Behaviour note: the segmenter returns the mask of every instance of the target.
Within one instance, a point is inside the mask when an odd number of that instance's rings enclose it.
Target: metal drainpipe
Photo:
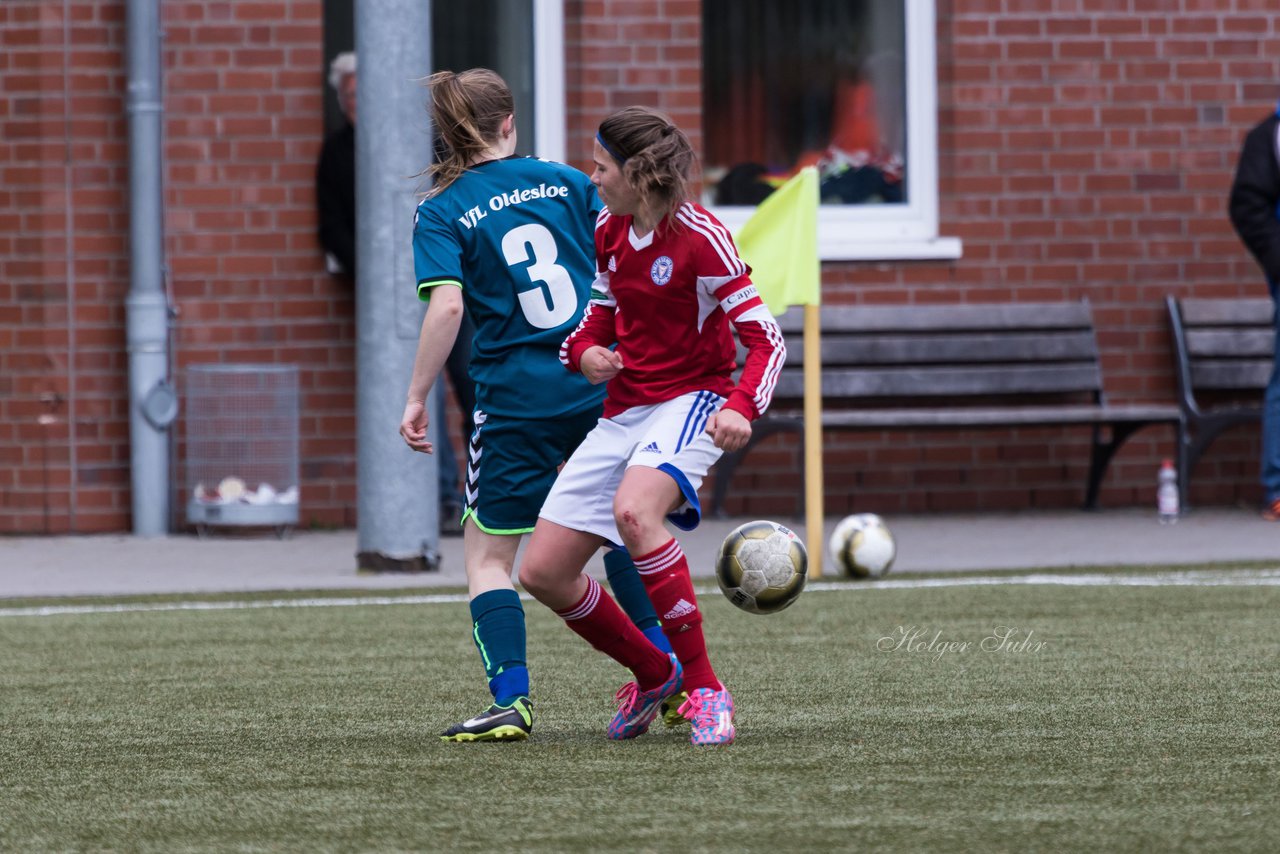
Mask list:
[[[429,74],[431,3],[420,0],[370,0],[355,5],[358,105],[356,144],[357,194],[357,503],[358,519],[357,568],[371,570],[418,570],[438,567],[437,457],[412,452],[397,435],[425,308],[416,298],[411,243],[416,183],[406,178],[423,170],[431,155],[425,108],[426,91],[414,81]]]
[[[167,535],[170,516],[169,428],[177,414],[176,396],[168,378],[168,330],[169,308],[163,284],[163,220],[161,126],[163,119],[160,84],[161,66],[159,0],[128,0],[126,17],[128,83],[126,105],[129,134],[130,247],[131,282],[126,304],[129,387],[133,527],[135,535],[147,537]]]
[[[78,481],[77,407],[78,393],[76,300],[77,292],[74,249],[75,243],[73,192],[74,167],[72,149],[71,112],[71,91],[69,79],[69,68],[71,49],[70,0],[63,0],[63,36],[64,140],[64,187],[65,271],[67,302],[67,385],[66,416],[68,444],[69,491],[68,498],[68,528],[71,533],[77,533]],[[45,533],[49,533],[47,518]],[[49,426],[43,431],[47,437]],[[48,499],[46,482],[46,504]]]

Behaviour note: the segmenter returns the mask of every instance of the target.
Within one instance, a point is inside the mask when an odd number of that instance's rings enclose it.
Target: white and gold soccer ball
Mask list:
[[[882,518],[874,513],[858,513],[846,517],[838,523],[829,540],[829,546],[834,562],[847,576],[862,579],[881,577],[888,573],[896,556],[896,541]]]
[[[737,607],[754,614],[768,614],[780,611],[791,605],[803,590],[807,578],[808,564],[807,552],[797,533],[773,521],[756,520],[743,524],[729,534],[720,548],[715,567],[716,578],[726,597]]]

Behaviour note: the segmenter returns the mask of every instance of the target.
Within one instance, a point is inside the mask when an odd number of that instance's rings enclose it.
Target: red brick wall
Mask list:
[[[0,328],[0,532],[127,530],[130,525],[127,377],[123,304],[129,288],[125,92],[125,3],[121,0],[78,2],[19,0],[0,5],[0,110],[1,228]],[[321,2],[163,2],[166,244],[176,316],[172,351],[181,392],[189,364],[213,362],[286,362],[300,365],[304,519],[311,524],[354,524],[354,329],[351,287],[325,274],[314,236],[313,168],[322,133]],[[175,499],[175,518],[181,522],[185,488]],[[173,471],[177,487],[184,485],[181,456]],[[68,421],[74,422],[74,450],[69,440]]]
[[[62,3],[15,2],[0,5],[0,278],[0,518],[0,532],[66,530],[72,484],[69,418],[74,416],[77,477],[74,484],[79,524],[86,530],[117,530],[127,519],[128,454],[124,399],[123,296],[127,287],[124,196],[126,181],[122,88],[123,4],[71,4],[69,24],[64,28]]]
[[[193,2],[164,4],[169,236],[174,294],[180,311],[176,344],[180,380],[186,365],[218,361],[298,364],[301,396],[300,449],[302,472],[301,512],[307,524],[354,525],[355,490],[354,294],[348,281],[326,275],[315,236],[314,167],[323,133],[322,10],[321,1],[295,2]]]
[[[701,4],[696,0],[566,0],[567,158],[585,171],[591,168],[592,141],[598,124],[606,114],[625,106],[641,104],[665,110],[698,147],[701,143]]]
[[[1096,307],[1110,395],[1117,400],[1164,400],[1172,393],[1163,294],[1260,294],[1261,276],[1233,236],[1223,213],[1239,139],[1280,95],[1280,27],[1264,0],[1227,4],[1177,0],[938,0],[942,233],[963,237],[965,256],[957,262],[830,264],[823,270],[826,300],[859,303],[1090,299]],[[124,110],[124,0],[6,0],[0,14],[0,533],[128,530],[130,523],[124,299],[128,289],[127,140]],[[164,2],[167,249],[177,316],[174,346],[180,388],[189,364],[221,360],[291,362],[301,365],[304,522],[354,525],[354,323],[350,289],[324,273],[314,237],[312,170],[322,131],[321,0]],[[1073,506],[1078,501],[1089,456],[1084,431],[1037,431],[828,436],[826,457],[829,512]],[[613,107],[644,102],[666,109],[700,143],[700,4],[695,0],[565,0],[570,160],[586,168],[594,125]],[[762,515],[790,511],[799,482],[796,448],[780,437],[759,448],[741,474],[730,509]],[[1200,464],[1192,497],[1197,504],[1256,501],[1256,431],[1240,430],[1219,441]],[[1172,448],[1167,432],[1143,432],[1117,457],[1102,496],[1105,505],[1151,504],[1156,464]]]

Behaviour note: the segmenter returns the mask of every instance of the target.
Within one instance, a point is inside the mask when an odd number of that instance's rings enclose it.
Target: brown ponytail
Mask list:
[[[430,95],[430,112],[432,121],[444,144],[445,156],[422,173],[428,175],[434,180],[427,197],[436,195],[448,187],[485,151],[497,141],[503,121],[514,112],[514,100],[509,88],[501,76],[489,69],[474,68],[458,73],[443,71],[432,74],[426,80]]]

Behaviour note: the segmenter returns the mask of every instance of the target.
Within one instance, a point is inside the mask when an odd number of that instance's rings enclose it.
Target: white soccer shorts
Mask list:
[[[613,500],[627,468],[638,465],[656,468],[673,477],[686,501],[668,516],[668,520],[684,530],[693,530],[702,518],[697,491],[711,467],[723,453],[704,430],[708,420],[727,400],[709,391],[693,392],[659,404],[635,407],[610,418],[602,418],[560,471],[539,515],[566,528],[597,534],[614,544],[621,544],[613,514]]]

